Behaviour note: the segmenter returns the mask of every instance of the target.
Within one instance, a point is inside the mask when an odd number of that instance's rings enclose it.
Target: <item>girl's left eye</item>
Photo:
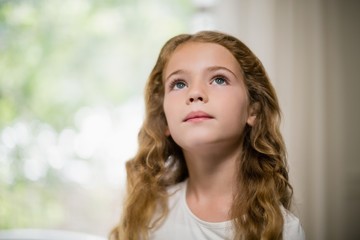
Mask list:
[[[227,80],[223,77],[215,77],[212,81],[212,83],[219,85],[225,85],[227,84]]]

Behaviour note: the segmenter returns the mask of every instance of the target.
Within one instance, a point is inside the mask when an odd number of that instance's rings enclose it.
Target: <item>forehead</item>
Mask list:
[[[214,66],[219,66],[228,68],[236,72],[241,73],[241,69],[240,65],[236,59],[230,51],[222,45],[214,43],[194,42],[187,42],[177,47],[169,58],[164,70],[165,76],[173,71],[181,69],[192,69],[196,68],[199,69]]]

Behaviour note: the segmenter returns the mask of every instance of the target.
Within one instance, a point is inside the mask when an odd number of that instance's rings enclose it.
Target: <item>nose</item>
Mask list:
[[[186,103],[189,104],[197,102],[207,103],[208,101],[208,96],[205,89],[204,90],[204,86],[195,85],[189,88],[189,92],[188,97]]]

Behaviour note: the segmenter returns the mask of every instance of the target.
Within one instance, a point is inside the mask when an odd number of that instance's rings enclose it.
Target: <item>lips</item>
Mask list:
[[[185,117],[183,121],[185,122],[196,121],[200,121],[204,120],[213,119],[214,117],[204,112],[200,111],[194,111],[196,112],[191,112]]]

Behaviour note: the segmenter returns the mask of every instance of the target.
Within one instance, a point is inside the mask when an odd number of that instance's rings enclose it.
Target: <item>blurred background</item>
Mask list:
[[[64,229],[106,236],[118,219],[125,180],[124,162],[135,154],[137,147],[137,134],[143,118],[143,88],[161,47],[171,37],[180,33],[209,29],[230,33],[245,42],[262,61],[277,91],[283,113],[282,129],[288,149],[290,176],[295,191],[294,211],[302,221],[308,239],[360,239],[359,229],[360,201],[359,126],[360,80],[358,76],[360,31],[359,2],[355,0],[280,1],[276,0],[170,0],[0,0],[0,229],[29,228]]]

